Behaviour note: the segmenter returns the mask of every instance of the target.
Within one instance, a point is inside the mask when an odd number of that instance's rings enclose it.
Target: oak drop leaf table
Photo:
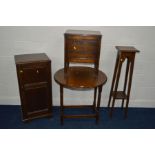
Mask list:
[[[67,73],[64,68],[61,69],[56,72],[54,76],[55,81],[59,84],[60,88],[60,99],[61,117],[60,115],[61,120],[61,124],[63,124],[64,118],[96,118],[96,122],[98,122],[99,118],[99,114],[100,102],[101,98],[102,86],[106,83],[107,79],[106,74],[99,70],[97,72],[96,69],[90,67],[76,66],[72,66],[67,69]],[[79,90],[83,90],[94,89],[94,100],[92,105],[64,105],[63,98],[63,89],[65,88]],[[84,107],[88,107],[93,109],[94,110],[93,114],[73,115],[65,115],[64,113],[64,109],[67,108],[86,108]],[[98,98],[96,103],[97,89],[98,91]]]

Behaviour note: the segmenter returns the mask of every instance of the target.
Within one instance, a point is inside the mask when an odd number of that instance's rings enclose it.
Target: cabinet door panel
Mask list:
[[[48,84],[47,82],[39,82],[41,83],[25,84],[23,90],[24,88],[23,93],[24,107],[26,108],[27,116],[30,116],[36,113],[37,113],[41,112],[40,113],[44,112],[42,113],[49,111],[48,106],[49,108],[50,103],[50,99],[49,95]]]

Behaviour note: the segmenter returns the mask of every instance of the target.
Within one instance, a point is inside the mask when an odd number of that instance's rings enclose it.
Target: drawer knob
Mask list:
[[[76,50],[77,49],[74,45],[73,49]]]
[[[36,73],[39,74],[39,70],[37,70]]]
[[[20,70],[20,73],[23,73],[23,70]]]

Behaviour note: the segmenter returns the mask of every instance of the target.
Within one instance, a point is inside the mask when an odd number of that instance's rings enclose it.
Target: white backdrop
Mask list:
[[[155,27],[129,27],[125,26],[117,27],[114,26],[110,27],[96,27],[87,27],[89,26],[81,27],[69,27],[65,26],[59,27],[54,27],[50,26],[46,27],[2,27],[1,25],[0,30],[0,104],[19,105],[20,103],[18,87],[15,64],[14,59],[14,55],[18,54],[35,53],[39,53],[44,52],[51,58],[52,62],[52,78],[53,86],[52,84],[53,94],[53,105],[59,106],[59,88],[53,79],[53,76],[56,71],[64,66],[64,40],[63,33],[68,29],[96,30],[100,30],[103,36],[102,41],[100,63],[100,69],[107,74],[108,80],[103,89],[101,101],[101,106],[107,106],[107,104],[112,78],[116,56],[115,45],[126,45],[135,46],[141,52],[136,55],[135,64],[132,87],[131,94],[131,98],[129,106],[134,107],[155,107],[155,70],[154,72],[155,62],[154,45],[155,37]],[[65,89],[64,93],[65,103],[74,104],[87,104],[92,103],[93,92],[91,91],[85,92],[87,91],[72,91]],[[121,88],[123,84],[123,80],[121,80],[119,87]],[[120,106],[120,102],[118,100],[117,105]]]

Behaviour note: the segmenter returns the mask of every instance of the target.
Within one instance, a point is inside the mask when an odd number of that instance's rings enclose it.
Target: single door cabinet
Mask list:
[[[22,113],[23,117],[23,121],[27,121],[35,118],[44,117],[48,117],[52,116],[52,93],[51,72],[51,61],[46,54],[42,53],[38,53],[40,54],[33,54],[15,55],[15,59],[17,75],[18,79],[19,88],[21,103]]]

